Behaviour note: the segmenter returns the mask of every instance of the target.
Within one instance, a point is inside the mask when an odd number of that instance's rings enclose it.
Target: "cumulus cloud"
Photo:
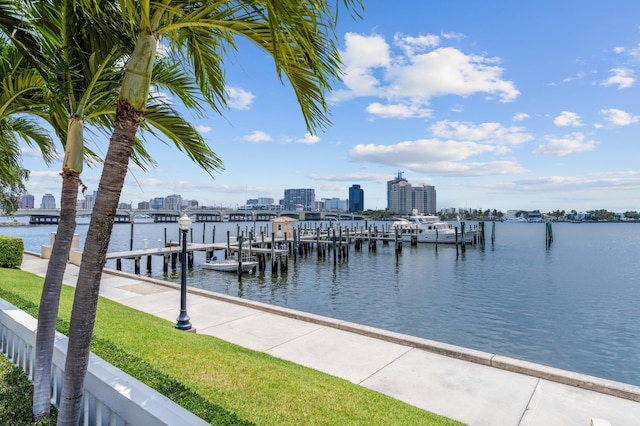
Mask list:
[[[317,135],[313,135],[307,132],[303,138],[296,139],[295,142],[311,145],[316,143],[320,141],[320,139]]]
[[[517,113],[513,116],[512,121],[517,122],[523,121],[526,119],[530,118],[530,115],[525,113]]]
[[[240,88],[236,87],[227,87],[226,90],[228,98],[227,102],[229,107],[233,109],[244,110],[249,109],[255,97],[252,93]]]
[[[495,152],[498,148],[473,142],[442,141],[430,139],[407,141],[393,145],[359,144],[352,148],[349,154],[353,160],[370,162],[407,169],[432,175],[455,176],[475,176],[498,175],[526,172],[524,168],[513,161],[463,162],[473,156]]]
[[[634,116],[622,110],[618,109],[602,109],[600,112],[604,117],[605,120],[611,124],[617,126],[624,126],[632,124],[637,122],[640,120],[640,116]]]
[[[273,139],[266,132],[258,130],[256,130],[247,135],[243,136],[243,140],[254,143],[258,143],[271,141]]]
[[[400,34],[395,34],[392,47],[381,35],[366,35],[347,33],[345,37],[345,49],[342,53],[342,58],[345,65],[343,82],[347,88],[333,92],[332,101],[339,101],[357,97],[371,96],[385,99],[388,106],[412,105],[415,110],[424,111],[423,105],[427,105],[433,97],[449,95],[468,96],[479,94],[505,102],[512,101],[520,95],[513,82],[503,78],[503,69],[500,65],[500,59],[483,55],[465,53],[453,47],[440,46],[441,40],[454,40],[456,37],[443,37],[432,35],[411,36]],[[381,114],[381,117],[405,118],[406,114]]]
[[[549,136],[545,138],[546,142],[540,145],[537,149],[533,151],[533,155],[549,155],[564,156],[579,152],[591,151],[595,149],[597,142],[592,140],[587,140],[587,137],[582,133],[575,133],[558,138]]]
[[[561,114],[554,119],[554,125],[561,127],[576,127],[583,126],[580,117],[575,112],[562,111]]]
[[[433,124],[431,127],[432,134],[437,137],[460,140],[479,141],[484,141],[490,143],[515,145],[524,143],[533,139],[532,135],[525,133],[523,127],[504,127],[500,123],[490,122],[482,123],[477,125],[469,122],[461,122],[444,120]]]
[[[200,125],[195,128],[201,133],[209,133],[212,129],[210,126]]]
[[[634,70],[627,68],[615,68],[609,71],[613,75],[603,82],[602,85],[607,86],[616,86],[620,89],[624,89],[630,87],[634,84],[636,80]]]
[[[383,118],[428,118],[433,114],[431,109],[422,108],[418,105],[400,104],[390,104],[384,105],[375,101],[369,105],[366,110],[370,114]]]

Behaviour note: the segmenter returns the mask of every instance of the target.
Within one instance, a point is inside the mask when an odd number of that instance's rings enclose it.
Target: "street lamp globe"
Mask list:
[[[184,215],[179,218],[178,222],[180,230],[184,231],[188,231],[192,223],[192,219],[185,213]]]

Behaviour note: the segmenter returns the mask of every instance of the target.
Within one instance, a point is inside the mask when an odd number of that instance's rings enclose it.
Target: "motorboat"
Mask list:
[[[506,223],[527,223],[527,220],[523,217],[519,216],[521,217],[510,217],[504,220],[503,222]]]
[[[411,241],[414,237],[417,242],[428,243],[450,243],[462,242],[462,228],[458,227],[456,236],[456,228],[451,224],[442,220],[437,215],[420,215],[415,208],[409,218],[400,218],[393,222],[392,229],[397,230],[403,241]],[[465,229],[464,238],[464,243],[471,243],[478,232]]]
[[[154,223],[154,217],[150,215],[146,214],[136,214],[134,217],[134,223],[138,224],[139,223]]]
[[[207,262],[203,263],[202,268],[207,269],[225,272],[232,272],[237,273],[240,265],[240,262],[236,259],[233,258],[218,260],[215,258]],[[252,272],[258,267],[258,262],[251,260],[243,260],[242,263],[242,273],[248,273]]]

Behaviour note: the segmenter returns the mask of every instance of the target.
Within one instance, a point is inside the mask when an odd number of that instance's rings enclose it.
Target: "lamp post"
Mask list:
[[[187,234],[192,222],[191,218],[185,214],[178,220],[180,230],[182,234],[182,243],[181,288],[181,302],[180,313],[175,324],[175,328],[182,330],[189,330],[193,327],[190,322],[190,318],[187,313],[186,306],[187,289],[186,286],[187,260]]]

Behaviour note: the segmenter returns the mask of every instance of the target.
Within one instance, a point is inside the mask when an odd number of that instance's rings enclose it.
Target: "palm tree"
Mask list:
[[[17,7],[15,2],[0,1],[0,26],[31,62],[48,84],[48,114],[44,115],[66,146],[62,175],[61,218],[48,267],[40,303],[34,374],[34,393],[33,414],[35,419],[49,416],[50,402],[51,364],[61,285],[75,227],[76,201],[84,157],[95,158],[92,152],[84,148],[84,122],[106,129],[111,127],[115,109],[115,102],[123,75],[123,55],[133,47],[136,33],[128,34],[110,25],[118,11],[110,1],[98,2],[96,15],[85,15],[74,1],[59,1],[27,3]],[[143,128],[174,143],[199,165],[210,173],[222,167],[220,161],[206,145],[200,134],[174,110],[169,106],[151,98]],[[160,62],[152,76],[154,85],[169,91],[179,97],[187,107],[198,111],[197,88],[191,79],[176,68]],[[137,138],[134,142],[133,161],[143,168],[155,163]]]
[[[157,45],[160,40],[168,46],[170,57],[190,65],[204,97],[214,109],[225,102],[222,61],[227,48],[235,49],[235,37],[240,36],[256,44],[273,58],[278,76],[286,75],[296,95],[308,130],[312,132],[330,123],[324,93],[339,76],[340,59],[335,42],[335,8],[326,1],[278,0],[246,0],[186,2],[172,0],[135,2],[123,0],[120,5],[129,20],[122,25],[136,26],[138,33],[136,45],[127,62],[125,76],[117,103],[114,127],[104,164],[94,208],[100,213],[92,215],[78,278],[71,319],[68,348],[58,422],[62,425],[77,425],[80,415],[81,401],[97,307],[100,280],[117,207],[137,129],[144,119]],[[360,4],[355,0],[343,0],[347,7]]]
[[[16,210],[19,195],[25,192],[25,183],[29,175],[29,171],[21,167],[21,154],[18,143],[21,138],[30,145],[38,147],[47,163],[51,162],[55,155],[53,140],[39,124],[36,119],[45,111],[42,96],[43,82],[41,78],[17,52],[15,48],[4,39],[0,38],[0,159],[0,210],[4,210],[5,214],[11,214]]]

